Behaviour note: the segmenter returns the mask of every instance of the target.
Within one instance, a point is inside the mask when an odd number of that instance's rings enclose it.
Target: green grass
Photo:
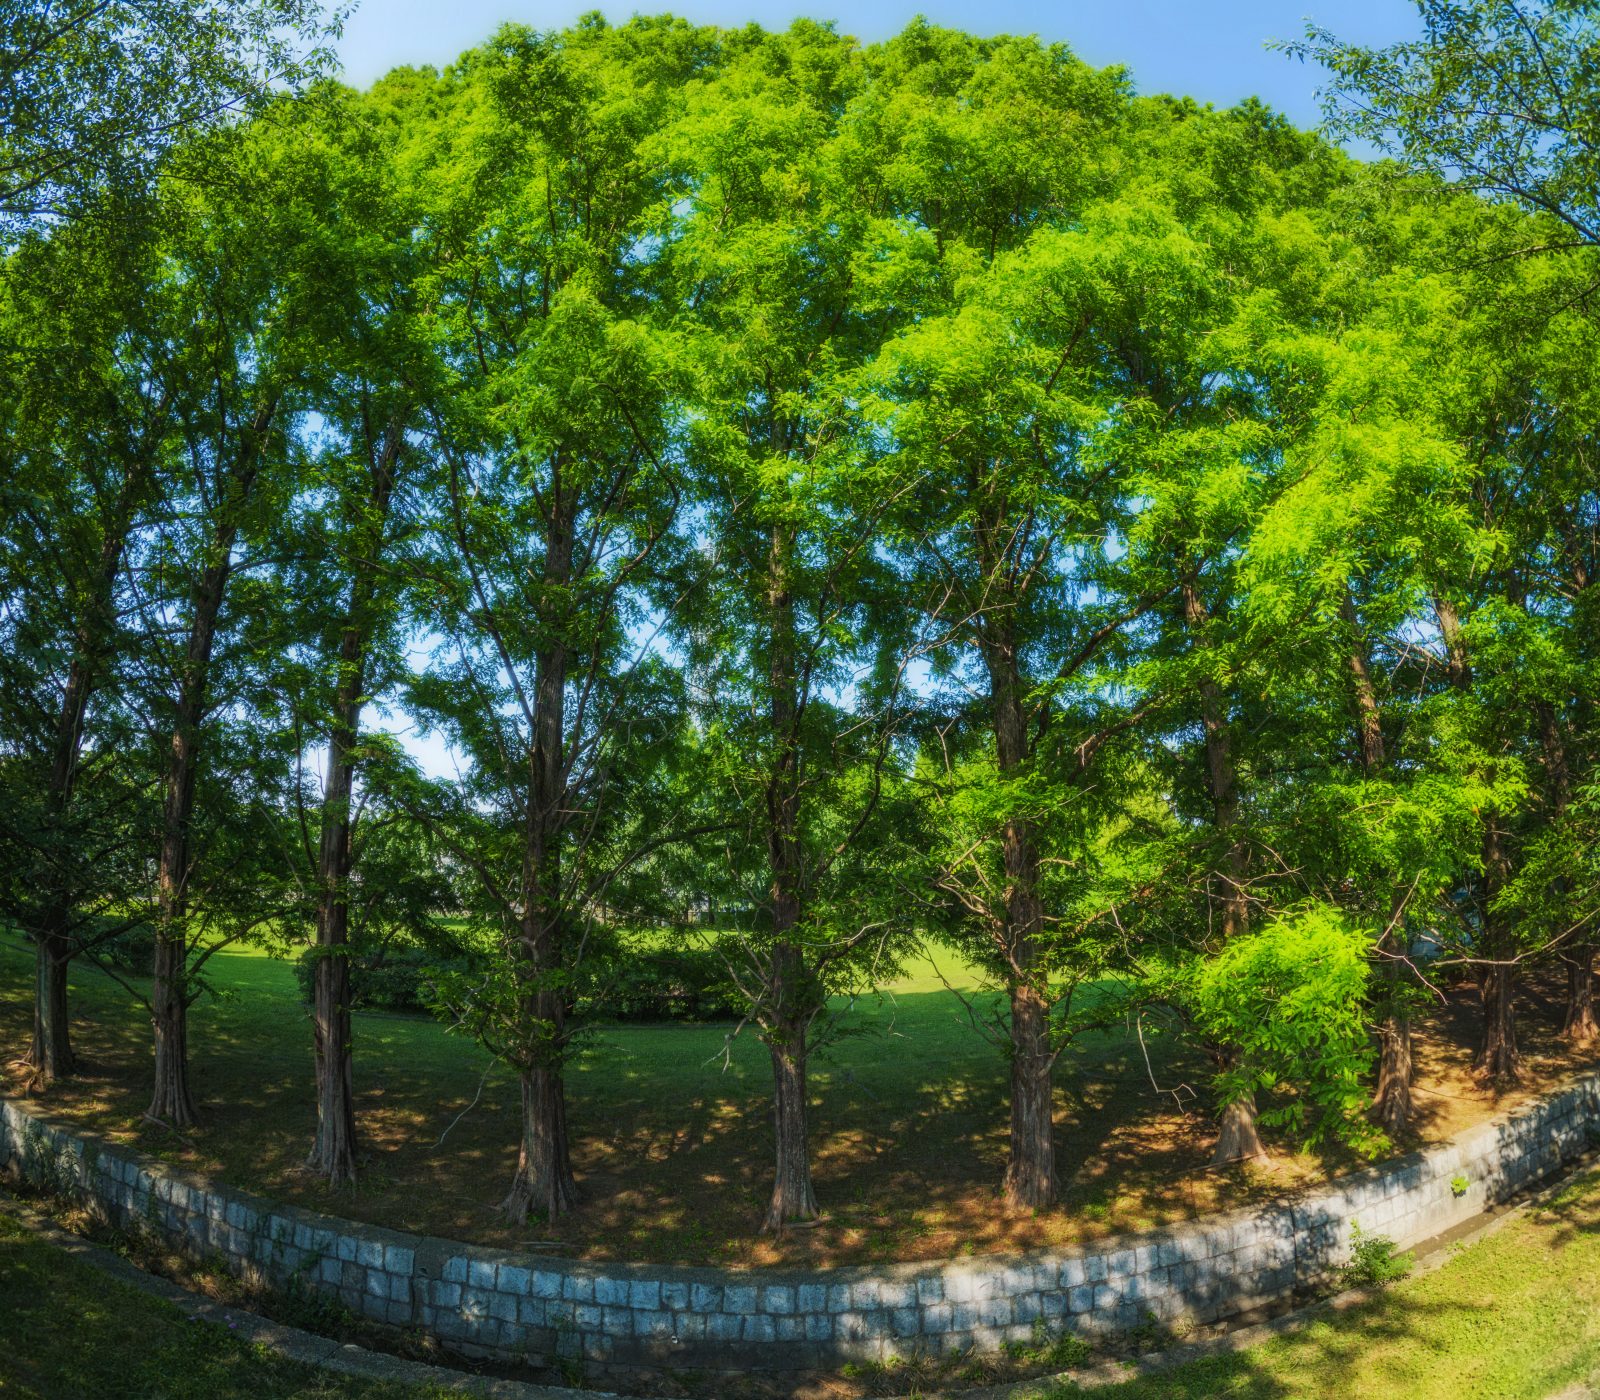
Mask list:
[[[729,1025],[632,1025],[601,1030],[583,1042],[569,1072],[569,1115],[584,1207],[558,1224],[511,1229],[493,1211],[514,1169],[519,1094],[513,1074],[429,1018],[366,1012],[355,1017],[357,1107],[365,1154],[358,1191],[334,1196],[299,1169],[314,1130],[310,1025],[289,964],[248,949],[216,955],[208,967],[217,995],[202,998],[190,1013],[193,1084],[205,1121],[182,1139],[139,1120],[150,1090],[149,1017],[128,993],[87,964],[72,972],[73,1033],[86,1073],[52,1091],[40,1106],[106,1135],[252,1190],[321,1210],[410,1230],[509,1246],[546,1241],[567,1254],[723,1264],[825,1264],[1055,1245],[1152,1225],[1278,1192],[1309,1173],[1343,1165],[1285,1154],[1276,1174],[1210,1172],[1208,1118],[1153,1092],[1140,1043],[1121,1029],[1086,1036],[1063,1057],[1058,1074],[1058,1160],[1063,1189],[1057,1208],[1019,1219],[997,1208],[1006,1148],[1007,1062],[975,1029],[940,975],[970,989],[973,975],[948,951],[909,965],[882,995],[859,1002],[843,1020],[848,1035],[814,1063],[811,1077],[813,1166],[825,1224],[773,1241],[755,1233],[770,1186],[770,1064],[750,1030],[728,1045]],[[0,1060],[24,1047],[30,1025],[32,951],[14,939],[0,939]],[[1203,1086],[1207,1070],[1174,1039],[1151,1041],[1152,1068],[1161,1083]],[[22,1082],[14,1066],[0,1084],[17,1093]],[[1455,1108],[1460,1095],[1422,1101]],[[1536,1029],[1525,1021],[1525,1048],[1532,1049]],[[1439,1119],[1433,1135],[1461,1125]]]
[[[1106,1400],[1301,1400],[1545,1400],[1600,1370],[1600,1173],[1588,1173],[1549,1205],[1516,1220],[1497,1234],[1463,1248],[1439,1270],[1388,1288],[1365,1305],[1250,1350],[1105,1390],[1039,1386],[1024,1393],[1042,1400],[1091,1393]]]
[[[16,1220],[0,1211],[0,1393],[30,1400],[219,1400],[224,1396],[250,1400],[409,1400],[447,1392],[337,1377],[284,1359],[213,1324],[192,1321],[165,1301],[149,1296],[34,1237]]]

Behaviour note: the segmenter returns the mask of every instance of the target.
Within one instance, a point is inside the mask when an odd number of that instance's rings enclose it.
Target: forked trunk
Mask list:
[[[1574,949],[1563,957],[1567,973],[1567,1001],[1562,1035],[1573,1047],[1586,1047],[1600,1037],[1600,1021],[1596,1015],[1594,988],[1594,948],[1588,944]]]
[[[571,1167],[567,1128],[564,1077],[559,1067],[535,1066],[520,1073],[522,1125],[518,1165],[510,1191],[499,1208],[512,1222],[522,1223],[532,1211],[541,1213],[550,1222],[575,1209],[580,1199]]]
[[[155,980],[152,992],[152,1017],[155,1051],[155,1079],[153,1095],[147,1117],[179,1130],[193,1125],[198,1119],[189,1084],[186,1038],[187,948],[181,933],[177,938],[159,936],[155,948]]]
[[[1011,1079],[1010,1148],[1004,1186],[1007,1206],[1020,1211],[1047,1208],[1054,1200],[1055,1168],[1053,1122],[1053,1054],[1048,1035],[1048,1007],[1033,985],[1025,983],[1012,987],[1010,997]]]
[[[1520,1081],[1520,1059],[1517,1047],[1514,1014],[1514,968],[1506,964],[1493,964],[1485,968],[1480,982],[1483,1004],[1482,1044],[1474,1067],[1482,1079],[1497,1088],[1509,1087]]]
[[[1413,1111],[1412,1090],[1413,1064],[1410,1016],[1393,1008],[1384,1018],[1379,1029],[1380,1051],[1378,1083],[1372,1104],[1372,1119],[1390,1135],[1397,1137],[1409,1128]]]
[[[777,1031],[768,1038],[774,1078],[775,1175],[773,1189],[761,1230],[766,1233],[779,1233],[792,1224],[817,1219],[819,1211],[812,1184],[808,1152],[807,1062],[804,1029],[792,1027]]]

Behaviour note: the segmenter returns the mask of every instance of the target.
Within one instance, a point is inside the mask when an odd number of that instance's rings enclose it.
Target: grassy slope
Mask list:
[[[23,1400],[217,1400],[399,1400],[428,1393],[409,1387],[375,1384],[329,1375],[253,1347],[221,1327],[190,1321],[167,1303],[140,1292],[32,1237],[13,1219],[0,1212],[0,1393]]]
[[[1543,1400],[1600,1369],[1600,1173],[1588,1173],[1544,1207],[1521,1218],[1492,1237],[1463,1248],[1440,1270],[1393,1287],[1369,1304],[1292,1336],[1162,1377],[1092,1392],[1109,1400],[1185,1400],[1225,1396],[1239,1400],[1373,1400],[1374,1396],[1401,1400]],[[1040,1394],[1062,1397],[1080,1392],[1070,1387]]]

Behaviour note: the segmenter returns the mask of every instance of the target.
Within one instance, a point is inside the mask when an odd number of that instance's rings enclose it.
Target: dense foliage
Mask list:
[[[1405,164],[1364,165],[1252,102],[1225,112],[1152,96],[1050,44],[915,25],[874,47],[803,20],[781,35],[649,17],[546,34],[512,25],[446,70],[400,69],[363,94],[321,80],[217,111],[265,35],[257,9],[197,36],[196,89],[157,101],[166,68],[107,86],[109,106],[59,158],[43,142],[42,78],[0,71],[0,94],[34,114],[0,139],[16,171],[0,288],[0,910],[38,949],[33,1066],[42,1082],[73,1072],[65,968],[76,958],[115,970],[148,939],[156,1052],[152,1117],[189,1122],[187,1014],[216,948],[254,937],[301,957],[317,1045],[317,1170],[337,1183],[356,1172],[351,1005],[430,1008],[521,1076],[524,1121],[509,1214],[573,1209],[564,1068],[584,1027],[608,1016],[727,1016],[769,1047],[774,1075],[772,1230],[817,1214],[808,1159],[808,1059],[923,939],[952,941],[992,979],[991,1034],[1012,1068],[1007,1202],[1036,1209],[1055,1197],[1053,1065],[1086,1023],[1155,1009],[1212,1059],[1220,1162],[1261,1153],[1259,1128],[1378,1152],[1410,1119],[1410,1016],[1452,977],[1482,987],[1484,1076],[1515,1080],[1517,979],[1542,963],[1567,970],[1571,1037],[1593,1039],[1600,592],[1593,34],[1584,6],[1551,5],[1525,40],[1487,3],[1474,13],[1512,65],[1559,47],[1566,123],[1517,185],[1505,134],[1467,131],[1437,100],[1478,33],[1455,7],[1431,7],[1430,45],[1377,56],[1310,39],[1347,89],[1375,84],[1418,130]],[[121,61],[88,21],[43,52],[83,85]],[[425,772],[394,734],[414,724],[451,755]],[[172,6],[151,6],[152,42],[177,73]],[[314,14],[293,4],[269,11],[314,38]],[[1488,143],[1478,166],[1445,139]]]

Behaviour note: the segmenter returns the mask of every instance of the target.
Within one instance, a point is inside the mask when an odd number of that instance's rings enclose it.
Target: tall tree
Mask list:
[[[17,0],[0,15],[0,239],[62,218],[104,212],[103,195],[115,190],[122,198],[147,193],[165,154],[187,137],[263,106],[275,92],[324,72],[331,58],[325,42],[336,36],[346,9],[325,12],[318,0],[231,0],[200,7],[187,0],[135,0]]]
[[[672,21],[638,21],[614,31],[596,19],[559,35],[504,29],[450,94],[462,133],[439,121],[418,157],[452,178],[427,220],[441,270],[427,293],[441,307],[442,353],[457,373],[446,394],[424,405],[442,472],[421,599],[438,644],[432,672],[413,687],[413,703],[470,755],[475,809],[434,815],[476,872],[500,932],[486,988],[455,987],[454,1015],[516,1068],[523,1092],[518,1165],[501,1209],[518,1221],[534,1209],[553,1219],[577,1204],[568,1133],[564,1067],[572,1038],[573,973],[587,951],[586,925],[606,872],[595,868],[605,833],[624,815],[611,784],[647,753],[663,699],[640,627],[651,581],[670,543],[685,490],[668,440],[671,367],[665,339],[645,324],[657,298],[654,249],[669,194],[659,166],[645,155],[647,139],[712,52],[698,31]]]

